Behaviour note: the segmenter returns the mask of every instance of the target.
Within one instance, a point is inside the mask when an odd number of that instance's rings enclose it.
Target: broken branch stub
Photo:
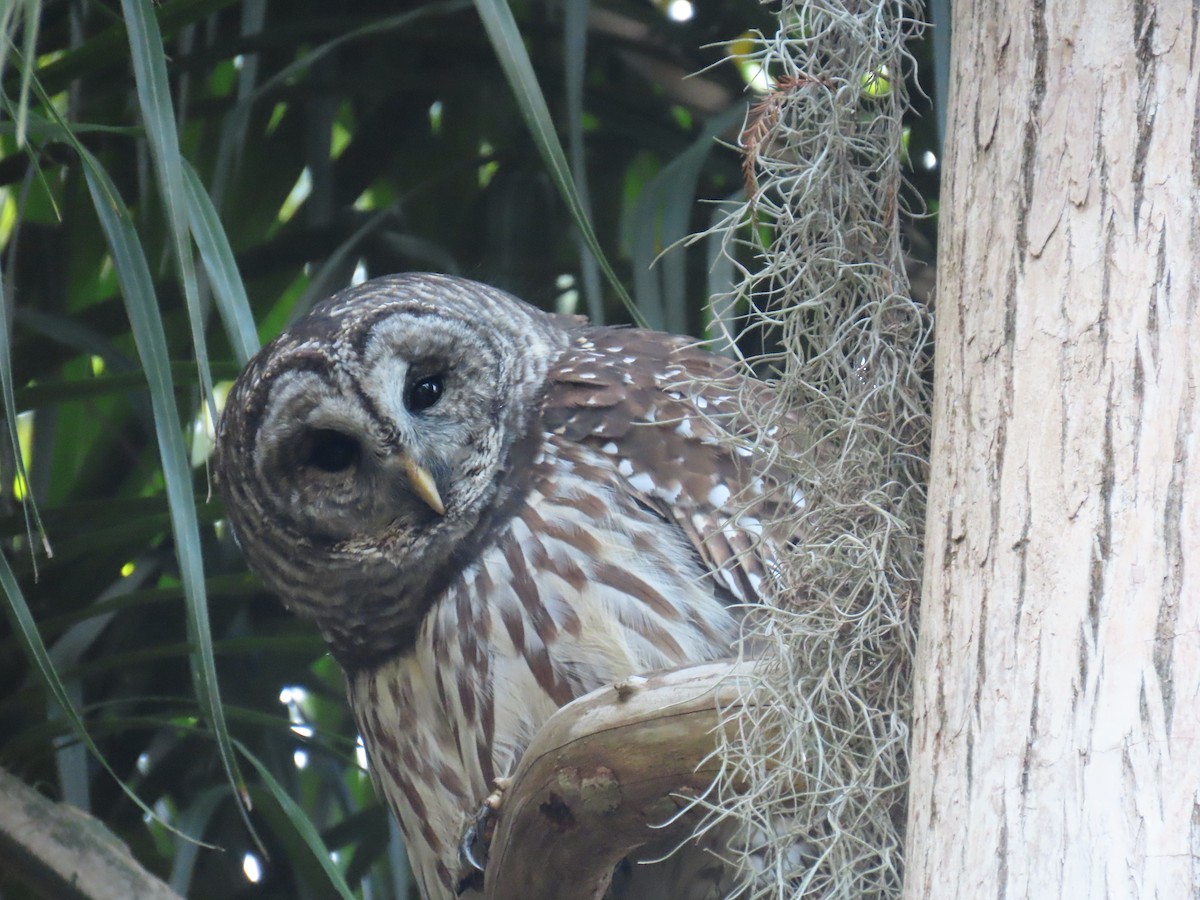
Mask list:
[[[631,678],[588,694],[560,709],[540,730],[522,758],[504,794],[485,876],[486,897],[571,900],[602,897],[620,860],[650,846],[658,856],[690,837],[700,817],[689,810],[691,799],[707,793],[721,764],[715,754],[720,710],[746,701],[746,679],[754,678],[755,664],[727,660]]]

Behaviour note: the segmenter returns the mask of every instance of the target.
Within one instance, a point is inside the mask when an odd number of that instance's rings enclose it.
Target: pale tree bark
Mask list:
[[[1171,0],[1036,1],[1030,4],[954,3],[952,92],[941,223],[933,451],[926,570],[918,655],[906,893],[911,897],[1180,898],[1200,896],[1200,409],[1200,121],[1197,90],[1200,56],[1197,5]]]
[[[126,846],[97,819],[72,806],[50,800],[5,770],[0,768],[0,875],[7,875],[25,884],[34,896],[67,900],[178,900],[178,895],[137,861]]]
[[[736,719],[718,712],[736,707],[746,712],[747,683],[762,678],[752,663],[726,661],[692,666],[625,680],[583,696],[556,712],[538,731],[504,792],[487,863],[486,896],[495,900],[591,900],[605,896],[615,865],[627,856],[660,858],[690,837],[706,807],[693,801],[708,796],[721,767],[716,732]]]

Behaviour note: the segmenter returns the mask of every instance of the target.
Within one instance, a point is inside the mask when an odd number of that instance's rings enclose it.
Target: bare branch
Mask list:
[[[124,900],[134,897],[150,900],[178,900],[178,895],[138,863],[125,845],[98,820],[77,808],[48,799],[5,770],[0,768],[0,869],[10,872],[43,896],[92,900]]]
[[[720,710],[744,701],[754,664],[723,661],[630,679],[591,693],[562,708],[543,726],[524,755],[504,796],[487,873],[487,897],[571,900],[602,897],[611,879],[614,865],[647,845],[667,848],[690,837],[698,821],[691,800],[708,791],[722,763],[715,755]]]

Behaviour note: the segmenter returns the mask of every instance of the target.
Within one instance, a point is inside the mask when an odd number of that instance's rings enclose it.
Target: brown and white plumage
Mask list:
[[[510,772],[540,724],[563,703],[630,674],[731,655],[739,636],[739,603],[755,599],[765,566],[756,551],[757,522],[733,517],[732,505],[740,491],[763,491],[750,448],[738,445],[737,380],[722,361],[678,337],[632,329],[601,328],[541,312],[493,288],[448,276],[410,275],[377,279],[332,297],[266,347],[250,364],[229,396],[219,435],[219,478],[230,517],[251,565],[291,608],[314,619],[348,676],[351,700],[378,787],[399,820],[416,874],[427,897],[452,897],[459,878],[458,838],[497,777]],[[681,884],[678,860],[635,870],[625,881],[623,897],[719,897],[725,889],[718,874],[703,884]]]

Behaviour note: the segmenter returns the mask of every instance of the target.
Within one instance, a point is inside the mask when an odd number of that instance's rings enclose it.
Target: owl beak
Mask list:
[[[435,481],[430,472],[406,454],[403,458],[403,467],[410,485],[419,498],[423,501],[434,511],[440,515],[445,515],[445,508]]]

